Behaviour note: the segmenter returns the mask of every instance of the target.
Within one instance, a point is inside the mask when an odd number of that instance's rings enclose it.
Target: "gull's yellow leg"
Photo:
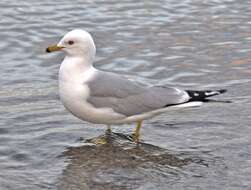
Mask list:
[[[109,138],[112,132],[111,127],[110,125],[107,125],[107,128],[105,132],[105,136],[97,140],[99,141],[96,143],[100,144],[104,144],[102,145],[109,143]]]
[[[107,128],[105,132],[105,135],[102,136],[94,140],[93,143],[95,143],[97,145],[104,145],[109,143],[109,138],[112,132],[110,125],[107,125]]]
[[[138,144],[139,143],[140,131],[142,125],[142,121],[138,121],[137,124],[136,128],[133,134],[132,133],[133,141]]]
[[[106,134],[109,135],[112,133],[111,126],[109,125],[107,125]]]

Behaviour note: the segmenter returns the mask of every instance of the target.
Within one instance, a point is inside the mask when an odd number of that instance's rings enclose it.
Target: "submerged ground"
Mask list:
[[[0,189],[4,190],[85,189],[176,189],[220,189],[235,190],[251,188],[251,131],[250,127],[251,119],[251,83],[251,2],[247,0],[217,0],[145,1],[137,2],[130,0],[119,2],[110,0],[104,1],[86,1],[78,0],[73,2],[64,0],[58,1],[38,1],[28,0],[24,2],[15,0],[11,1],[1,0],[0,5],[0,62],[1,66],[0,89]],[[105,127],[101,125],[94,125],[78,120],[65,110],[58,99],[57,74],[63,54],[47,55],[44,51],[48,44],[57,42],[63,34],[74,28],[81,28],[91,32],[97,45],[96,67],[120,73],[138,81],[154,84],[177,86],[186,89],[209,89],[227,88],[229,93],[217,98],[225,100],[232,100],[232,104],[214,103],[205,105],[200,108],[167,113],[145,122],[142,131],[142,138],[145,144],[138,147],[121,137],[114,135],[113,143],[101,146],[93,146],[83,142],[87,139],[98,137],[104,133]],[[134,126],[126,125],[122,127],[113,125],[113,130],[118,133],[130,134]]]

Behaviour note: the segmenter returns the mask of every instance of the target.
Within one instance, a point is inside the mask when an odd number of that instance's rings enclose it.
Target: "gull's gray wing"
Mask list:
[[[128,116],[130,116],[147,112],[162,108],[168,106],[182,103],[187,102],[189,98],[188,94],[184,91],[174,88],[159,86],[152,87],[148,87],[126,79],[115,74],[107,72],[98,71],[93,79],[87,83],[90,89],[90,95],[87,100],[90,103],[95,107],[99,108],[102,107],[107,107],[111,108],[118,113]]]
[[[109,97],[120,98],[124,98],[133,94],[139,94],[144,92],[145,90],[145,85],[134,82],[131,81],[125,78],[113,73],[101,71],[96,71],[96,72],[93,79],[88,82],[87,83],[90,89],[90,95],[93,97]]]

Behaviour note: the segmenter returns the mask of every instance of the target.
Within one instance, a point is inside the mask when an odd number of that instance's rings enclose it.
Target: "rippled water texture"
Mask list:
[[[29,0],[24,1],[14,0],[0,0],[0,63],[1,67],[0,84],[0,190],[89,189],[187,189],[219,189],[236,190],[251,189],[251,131],[250,127],[251,119],[250,99],[251,89],[251,0],[196,0],[116,1],[108,0],[104,1],[84,0],[69,1]],[[154,151],[147,146],[135,151],[116,147],[91,148],[78,139],[88,139],[103,134],[105,128],[101,125],[94,125],[79,120],[67,112],[58,99],[57,79],[58,71],[63,54],[45,54],[44,49],[49,44],[57,42],[64,33],[75,28],[81,28],[90,31],[94,38],[97,48],[96,67],[130,76],[136,80],[153,84],[172,85],[187,89],[225,88],[229,90],[227,94],[218,98],[234,101],[230,104],[214,103],[205,105],[200,108],[165,114],[143,123],[142,138],[145,142],[154,146]],[[131,133],[132,126],[127,125],[123,127],[114,126],[113,130],[122,133]]]

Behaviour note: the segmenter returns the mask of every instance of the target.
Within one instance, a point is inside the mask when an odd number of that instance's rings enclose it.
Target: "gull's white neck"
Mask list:
[[[83,83],[93,75],[96,69],[93,66],[92,60],[90,59],[86,59],[85,57],[75,56],[66,56],[61,64],[59,72],[59,80],[60,82],[79,83]]]

